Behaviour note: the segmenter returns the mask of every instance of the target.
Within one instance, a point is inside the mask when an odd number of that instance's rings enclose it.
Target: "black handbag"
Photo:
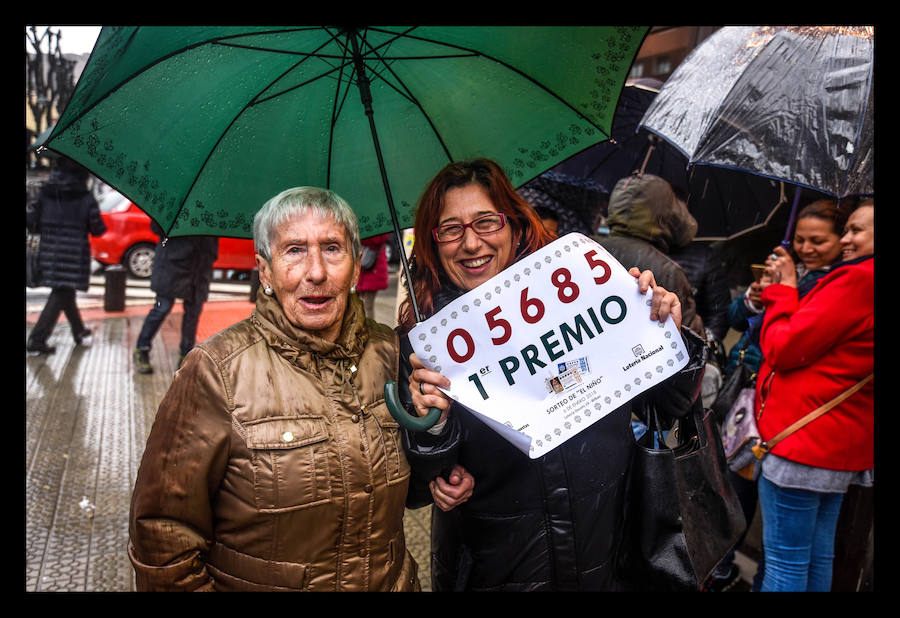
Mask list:
[[[26,233],[26,287],[32,288],[40,286],[42,280],[39,263],[39,238],[36,234]]]
[[[655,408],[647,409],[650,428],[637,443],[629,475],[623,535],[619,553],[619,572],[625,588],[635,590],[658,591],[698,591],[710,576],[717,565],[740,539],[746,527],[746,521],[738,498],[730,482],[722,445],[711,411],[695,404],[689,414],[678,422],[676,448],[669,448],[662,444],[655,448],[653,441],[659,425]]]

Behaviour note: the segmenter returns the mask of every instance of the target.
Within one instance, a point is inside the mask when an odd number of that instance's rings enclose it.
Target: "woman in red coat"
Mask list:
[[[874,200],[866,200],[850,217],[842,241],[844,261],[838,264],[804,297],[798,300],[795,264],[780,246],[766,262],[774,282],[761,293],[767,312],[759,339],[764,357],[757,381],[757,416],[762,440],[768,440],[810,412],[838,396],[874,372]],[[830,590],[835,530],[843,496],[850,484],[871,485],[874,471],[874,381],[870,381],[853,395],[776,445],[763,462],[759,486],[766,565],[762,591],[825,591]]]

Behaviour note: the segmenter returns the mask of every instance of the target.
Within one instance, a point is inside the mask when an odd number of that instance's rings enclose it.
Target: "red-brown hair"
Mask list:
[[[532,253],[556,238],[544,228],[540,218],[532,207],[518,195],[501,167],[490,159],[475,159],[448,164],[433,178],[418,201],[414,227],[414,246],[410,258],[414,293],[421,315],[427,319],[434,311],[434,294],[442,286],[441,277],[444,273],[431,232],[438,224],[448,190],[478,183],[485,189],[498,212],[505,214],[513,232],[513,238],[519,241],[515,259]],[[407,297],[401,304],[399,311],[399,323],[402,329],[407,331],[415,325],[415,318],[410,301]]]

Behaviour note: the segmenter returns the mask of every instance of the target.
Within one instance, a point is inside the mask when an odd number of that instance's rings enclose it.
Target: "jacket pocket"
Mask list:
[[[364,407],[375,417],[380,429],[385,453],[385,466],[388,484],[406,480],[410,473],[410,469],[401,441],[399,424],[391,415],[384,400],[381,399]]]
[[[219,543],[213,543],[207,556],[207,567],[218,591],[295,591],[308,589],[310,574],[309,565],[304,564],[262,559],[236,550]]]
[[[331,499],[328,453],[328,430],[323,418],[271,417],[243,424],[246,445],[250,451],[254,478],[254,489],[257,508],[262,512],[276,512],[306,507],[326,502]]]

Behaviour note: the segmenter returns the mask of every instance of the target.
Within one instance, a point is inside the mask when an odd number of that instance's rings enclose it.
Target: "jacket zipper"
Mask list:
[[[761,393],[765,393],[763,394],[761,403],[760,408],[756,416],[758,422],[761,418],[770,392],[771,386],[771,382],[775,374],[774,369],[766,378],[760,390]]]

